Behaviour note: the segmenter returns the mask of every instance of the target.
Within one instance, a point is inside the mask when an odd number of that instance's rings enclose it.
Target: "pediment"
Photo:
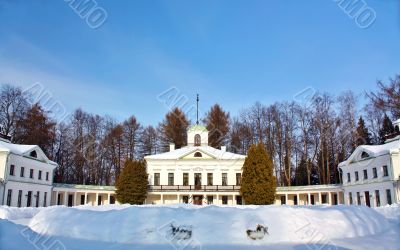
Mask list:
[[[192,151],[184,155],[185,156],[180,157],[180,159],[189,160],[205,160],[203,159],[210,160],[217,159],[217,158],[209,153],[204,151],[205,150],[198,149],[196,149]]]

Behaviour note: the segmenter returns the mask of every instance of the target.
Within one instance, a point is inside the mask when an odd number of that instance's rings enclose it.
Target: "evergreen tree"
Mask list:
[[[366,128],[365,123],[361,115],[358,122],[357,130],[356,128],[357,139],[356,140],[357,146],[364,145],[371,145],[371,137],[367,127]]]
[[[187,129],[189,123],[184,112],[180,108],[175,108],[167,114],[163,122],[160,124],[159,128],[161,136],[162,145],[165,150],[169,148],[169,143],[174,143],[177,149],[182,147],[186,145]]]
[[[301,157],[301,159],[296,169],[295,178],[295,182],[293,183],[297,186],[308,185],[308,179],[307,166],[307,162],[305,158],[306,157]],[[310,162],[309,164],[311,164]]]
[[[383,144],[385,143],[386,139],[389,139],[390,135],[392,135],[395,131],[393,124],[389,117],[388,117],[386,113],[385,114],[382,122],[382,126],[379,131],[380,143]]]
[[[36,103],[31,107],[21,119],[16,122],[16,131],[14,137],[14,143],[24,144],[37,145],[43,150],[46,155],[50,155],[55,138],[55,129],[56,123],[51,120],[46,113],[38,103]]]
[[[227,138],[226,138],[229,131],[229,113],[225,112],[221,107],[219,104],[215,104],[210,110],[207,114],[205,121],[204,119],[208,132],[209,130],[209,145],[215,148],[218,148],[224,145]]]
[[[249,150],[242,169],[243,170],[242,177],[242,184],[240,192],[246,204],[262,205],[266,205],[273,204],[275,200],[276,186],[276,179],[273,173],[273,163],[269,154],[262,143],[251,146]]]
[[[146,165],[145,161],[139,161],[127,160],[123,169],[117,180],[116,185],[116,197],[119,202],[125,204],[125,203],[134,204],[143,204],[147,196],[148,176],[146,169]]]

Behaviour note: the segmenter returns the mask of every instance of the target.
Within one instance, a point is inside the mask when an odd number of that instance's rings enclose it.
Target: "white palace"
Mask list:
[[[149,179],[149,190],[145,204],[170,204],[187,203],[199,205],[213,204],[224,205],[240,205],[244,203],[240,193],[242,167],[246,156],[228,152],[224,146],[219,149],[208,146],[208,132],[205,127],[197,124],[189,128],[187,134],[187,146],[176,150],[173,144],[168,152],[154,155],[146,156]],[[326,204],[330,205],[347,204],[365,205],[375,207],[400,202],[400,135],[383,145],[369,146],[359,146],[349,158],[338,166],[342,173],[343,184],[281,187],[277,188],[275,205],[313,205]],[[52,183],[54,170],[58,165],[49,160],[40,148],[35,146],[13,144],[5,139],[0,139],[0,204],[19,207],[38,207],[52,205],[76,206],[81,205],[104,205],[118,203],[115,198],[115,187],[110,186],[73,185]],[[400,119],[394,123],[398,132]]]

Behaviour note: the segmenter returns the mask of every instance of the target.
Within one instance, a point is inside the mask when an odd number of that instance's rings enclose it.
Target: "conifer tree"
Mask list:
[[[24,144],[37,145],[44,151],[46,155],[50,155],[51,151],[55,138],[55,129],[56,123],[49,117],[47,112],[43,109],[38,102],[31,107],[21,119],[16,122],[16,131],[14,137],[14,142],[17,143]]]
[[[251,146],[249,150],[242,169],[243,170],[242,177],[242,184],[240,192],[246,204],[262,205],[266,205],[273,204],[275,200],[276,184],[276,179],[273,173],[273,163],[269,154],[266,150],[263,144],[259,143],[259,144]]]
[[[211,147],[218,148],[224,145],[227,138],[227,135],[229,131],[229,113],[225,112],[221,107],[219,104],[215,104],[210,110],[207,114],[205,121],[204,119],[208,132],[209,130],[209,144]]]
[[[381,127],[379,132],[380,142],[381,144],[385,143],[386,139],[389,139],[390,135],[392,135],[395,131],[393,124],[389,117],[388,117],[386,113],[385,112],[384,118],[382,123],[382,127]]]
[[[125,203],[134,204],[143,204],[147,196],[148,176],[146,169],[146,165],[145,161],[140,161],[126,160],[124,168],[118,178],[116,184],[116,197],[119,202],[123,204]]]
[[[365,123],[361,115],[358,122],[357,130],[356,128],[357,139],[356,140],[357,146],[364,145],[371,145],[371,137],[367,127],[366,128]]]
[[[180,148],[186,145],[187,129],[189,123],[184,112],[180,108],[175,108],[165,116],[165,118],[159,127],[161,138],[162,146],[166,149],[168,148],[170,143],[174,143],[176,148]]]

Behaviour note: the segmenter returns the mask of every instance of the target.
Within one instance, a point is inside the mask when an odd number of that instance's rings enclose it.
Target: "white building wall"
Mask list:
[[[19,191],[22,190],[21,205],[23,207],[27,206],[27,196],[29,191],[32,191],[31,206],[36,206],[37,192],[39,192],[39,201],[38,206],[46,206],[50,205],[52,192],[53,176],[54,165],[47,164],[47,163],[30,158],[14,154],[9,154],[8,161],[4,161],[6,156],[1,156],[0,164],[2,164],[2,169],[5,176],[5,182],[2,198],[0,202],[3,205],[7,205],[8,193],[11,189],[11,206],[18,206],[18,199]],[[10,174],[11,165],[14,165],[14,175]],[[21,168],[24,167],[24,176],[21,178]],[[30,177],[30,170],[33,169],[33,178]],[[44,205],[45,191],[47,193],[46,202]],[[39,179],[39,171],[42,171],[41,175],[41,179]],[[46,179],[46,173],[48,173],[48,179]]]

